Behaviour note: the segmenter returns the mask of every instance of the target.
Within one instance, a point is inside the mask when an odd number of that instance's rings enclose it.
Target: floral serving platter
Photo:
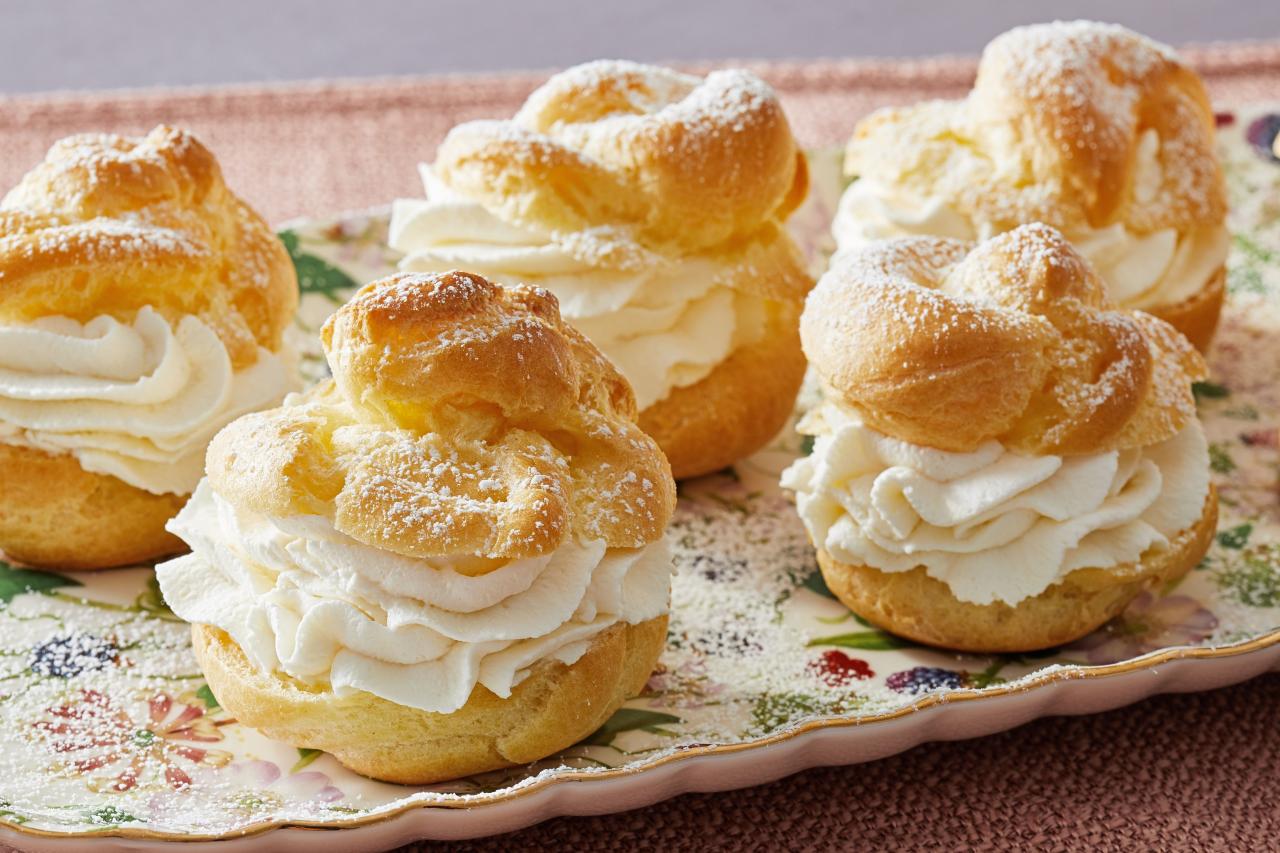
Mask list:
[[[552,816],[626,810],[686,791],[724,790],[768,781],[807,767],[873,760],[929,740],[965,738],[1000,731],[1045,714],[1090,714],[1159,692],[1210,689],[1280,667],[1280,167],[1272,147],[1280,119],[1255,111],[1220,116],[1222,147],[1233,207],[1228,305],[1212,358],[1212,380],[1196,387],[1222,505],[1220,528],[1211,552],[1186,579],[1135,600],[1122,616],[1077,644],[1033,655],[959,656],[911,644],[858,621],[824,587],[803,528],[777,482],[779,471],[808,448],[790,428],[764,451],[721,474],[684,484],[672,528],[677,557],[668,648],[645,690],[585,741],[544,762],[421,788],[382,784],[351,774],[323,753],[269,740],[232,719],[205,684],[190,652],[188,629],[168,611],[148,566],[96,574],[49,574],[0,563],[0,841],[31,850],[64,850],[94,839],[94,848],[149,849],[177,841],[250,849],[380,849],[417,838],[465,838],[509,831]],[[292,224],[280,233],[298,269],[303,295],[296,330],[306,369],[316,378],[325,370],[313,332],[356,286],[393,270],[397,257],[386,245],[387,214],[383,211]],[[827,229],[842,186],[838,151],[811,154],[814,191],[791,224],[818,266],[830,249]]]

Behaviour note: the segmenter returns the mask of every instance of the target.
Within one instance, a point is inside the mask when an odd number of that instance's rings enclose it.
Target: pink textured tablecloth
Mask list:
[[[900,756],[856,767],[817,769],[759,788],[720,794],[690,795],[630,813],[603,817],[557,819],[525,831],[450,849],[844,849],[917,848],[1147,850],[1280,850],[1280,675],[1268,675],[1243,685],[1203,694],[1158,697],[1126,709],[1092,717],[1051,719],[983,740],[922,746]],[[62,135],[83,131],[140,132],[162,121],[194,129],[219,156],[231,186],[273,221],[385,204],[395,196],[420,194],[415,164],[432,157],[437,141],[458,120],[508,115],[544,74],[324,83],[201,90],[0,98],[0,186],[10,186]],[[902,62],[832,62],[752,66],[778,87],[800,140],[807,146],[841,145],[860,116],[881,105],[961,94],[971,82],[975,63],[967,58]],[[1206,77],[1213,97],[1223,105],[1280,99],[1280,44],[1212,46],[1185,51]]]
[[[462,120],[509,115],[546,74],[531,73],[518,75],[453,77],[114,93],[0,97],[0,187],[10,187],[60,136],[83,131],[144,132],[162,121],[195,131],[218,155],[230,185],[272,221],[378,206],[396,197],[421,195],[416,163],[433,158],[436,145],[450,127]],[[859,118],[876,107],[964,93],[972,81],[976,63],[969,58],[895,62],[837,61],[785,64],[746,64],[778,87],[798,138],[807,147],[842,145]],[[1215,100],[1225,103],[1280,99],[1280,43],[1189,49],[1186,53],[1204,72]]]

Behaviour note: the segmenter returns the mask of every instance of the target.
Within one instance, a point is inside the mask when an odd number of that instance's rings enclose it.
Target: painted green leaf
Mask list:
[[[1213,471],[1220,474],[1226,474],[1236,469],[1236,464],[1226,449],[1221,445],[1217,443],[1210,443],[1209,448],[1210,466]]]
[[[11,810],[13,803],[7,800],[0,799],[0,821],[4,821],[16,825],[21,825],[28,822],[28,818],[23,815]]]
[[[106,805],[88,812],[87,817],[90,822],[99,825],[109,826],[138,821],[139,819],[115,805]]]
[[[296,773],[304,769],[325,753],[321,750],[305,748],[299,748],[297,751],[300,759],[294,764],[290,770],[291,774]]]
[[[341,292],[358,287],[358,283],[343,271],[314,255],[305,252],[300,249],[298,236],[294,231],[284,230],[278,235],[285,247],[295,267],[301,294],[314,293],[324,296],[338,305],[344,302]]]
[[[803,435],[801,439],[801,444],[800,448],[802,456],[808,456],[812,454],[816,441],[815,436],[809,435]]]
[[[50,572],[38,571],[17,568],[0,560],[0,602],[7,603],[12,601],[16,596],[27,593],[46,592],[60,587],[81,586],[80,582],[65,576]]]
[[[1227,288],[1232,293],[1267,293],[1267,287],[1260,272],[1251,266],[1236,266],[1228,270]]]
[[[157,578],[153,575],[148,579],[144,589],[135,600],[135,606],[140,610],[164,619],[177,619],[176,615],[171,610],[164,599]]]
[[[1001,666],[1008,665],[1023,665],[1034,664],[1039,661],[1060,656],[1062,652],[1061,647],[1050,647],[1050,648],[1000,656]]]
[[[1260,419],[1260,414],[1257,408],[1250,404],[1244,404],[1233,408],[1227,409],[1223,412],[1224,416],[1240,420],[1256,421]]]
[[[865,650],[889,650],[909,647],[914,644],[895,636],[878,630],[870,630],[816,638],[807,643],[808,647],[822,646],[833,646]]]
[[[358,808],[347,806],[327,804],[322,808],[328,812],[346,815],[355,815],[367,813],[367,809]]]
[[[590,745],[610,745],[619,734],[629,731],[642,730],[659,734],[663,733],[660,727],[664,725],[682,723],[681,718],[668,713],[645,709],[621,708],[595,732],[581,742]]]
[[[1248,542],[1254,526],[1250,523],[1244,523],[1234,527],[1217,533],[1217,541],[1223,547],[1237,550],[1242,549]]]
[[[214,695],[209,685],[206,683],[195,692],[195,696],[203,702],[208,710],[215,711],[222,707]]]
[[[1240,558],[1235,560],[1215,574],[1214,578],[1219,588],[1246,606],[1264,608],[1280,607],[1280,551],[1280,547],[1272,545],[1253,548],[1243,552]]]
[[[969,674],[968,682],[971,687],[980,689],[1004,683],[1007,681],[998,674],[1008,662],[1008,658],[997,657],[987,668],[980,672]]]
[[[820,570],[816,569],[803,582],[802,587],[821,596],[834,600],[837,599],[826,584]]]
[[[1234,242],[1243,252],[1251,257],[1263,262],[1271,262],[1274,258],[1274,253],[1260,245],[1255,241],[1244,234],[1236,234],[1232,236]]]
[[[1226,386],[1208,381],[1201,381],[1192,384],[1192,389],[1195,396],[1198,400],[1211,399],[1221,399],[1229,396],[1231,392]]]

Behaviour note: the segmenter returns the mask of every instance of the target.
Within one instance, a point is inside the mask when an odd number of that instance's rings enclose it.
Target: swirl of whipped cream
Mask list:
[[[255,666],[312,684],[325,684],[340,696],[359,690],[427,712],[451,713],[464,705],[477,684],[505,698],[538,661],[550,659],[572,664],[584,654],[595,636],[618,622],[640,623],[667,612],[672,558],[665,538],[639,549],[608,549],[603,541],[566,542],[551,553],[510,562],[482,575],[469,571],[467,559],[417,559],[370,547],[335,530],[322,516],[270,517],[234,507],[202,480],[189,503],[167,526],[192,547],[192,553],[157,566],[157,576],[166,601],[183,620],[218,627],[232,637]]]
[[[189,494],[202,477],[205,447],[215,433],[238,415],[276,403],[299,383],[291,355],[259,348],[257,361],[243,370],[234,370],[226,348],[215,332],[195,316],[185,316],[174,326],[150,307],[143,307],[129,324],[104,315],[83,324],[62,316],[43,317],[25,325],[0,325],[0,442],[74,455],[86,471],[114,476],[135,487],[157,494]]]
[[[1112,298],[1122,307],[1139,309],[1178,303],[1198,293],[1226,261],[1230,240],[1226,226],[1200,227],[1181,233],[1172,227],[1140,235],[1121,222],[1102,228],[1069,230],[1065,234],[1107,282]],[[833,234],[841,250],[875,240],[917,235],[948,237],[967,241],[986,240],[1000,233],[992,222],[976,221],[953,207],[944,196],[920,196],[911,190],[865,175],[852,182],[841,198],[833,224]],[[1138,201],[1150,201],[1161,185],[1160,140],[1154,129],[1144,132],[1138,145],[1134,192]],[[958,161],[953,170],[974,175],[973,183],[982,183],[999,170],[972,149],[957,147],[951,156]]]
[[[981,605],[999,601],[1012,605],[1042,592],[1078,568],[1115,568],[1137,560],[1147,549],[1164,547],[1200,517],[1209,488],[1207,444],[1198,420],[1193,419],[1175,437],[1155,446],[1072,457],[1018,455],[992,441],[969,453],[946,452],[893,439],[864,425],[855,415],[829,403],[819,409],[820,430],[811,456],[798,460],[783,473],[782,485],[795,491],[798,510],[815,544],[840,562],[865,565],[887,572],[900,572],[923,566],[929,575],[946,584],[957,599]]]
[[[574,251],[574,240],[591,239],[591,235],[557,235],[505,223],[480,204],[462,196],[436,177],[428,164],[420,166],[427,200],[398,199],[393,205],[389,245],[406,254],[399,266],[405,271],[436,272],[463,269],[497,281],[541,286],[558,296],[562,316],[597,345],[631,383],[641,411],[668,396],[672,390],[699,382],[739,347],[762,337],[765,323],[765,306],[759,298],[728,287],[731,268],[708,258],[694,257],[673,261],[654,256],[640,269],[612,269],[590,264]]]

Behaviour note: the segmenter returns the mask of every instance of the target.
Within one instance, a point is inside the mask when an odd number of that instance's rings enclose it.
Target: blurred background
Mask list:
[[[1171,44],[1280,37],[1280,3],[1273,0],[979,0],[844,0],[840,2],[781,2],[777,0],[525,0],[435,0],[417,3],[400,0],[219,0],[199,3],[168,0],[3,0],[0,11],[0,93],[23,93],[67,89],[106,89],[561,67],[591,58],[618,57],[647,60],[798,59],[976,53],[993,36],[1018,23],[1080,17],[1113,20]]]
[[[487,0],[209,0],[0,0],[0,187],[12,186],[57,138],[83,131],[142,133],[162,122],[195,132],[218,156],[225,174],[272,223],[378,206],[422,192],[417,165],[430,160],[448,128],[462,121],[511,115],[550,71],[595,58],[630,58],[705,70],[708,65],[745,64],[777,88],[797,138],[809,149],[842,146],[859,118],[876,107],[963,95],[972,84],[976,56],[991,38],[1018,24],[1080,17],[1114,21],[1176,46],[1229,42],[1231,48],[1189,49],[1184,55],[1200,70],[1218,104],[1275,99],[1275,58],[1280,38],[1280,0],[825,0]]]

